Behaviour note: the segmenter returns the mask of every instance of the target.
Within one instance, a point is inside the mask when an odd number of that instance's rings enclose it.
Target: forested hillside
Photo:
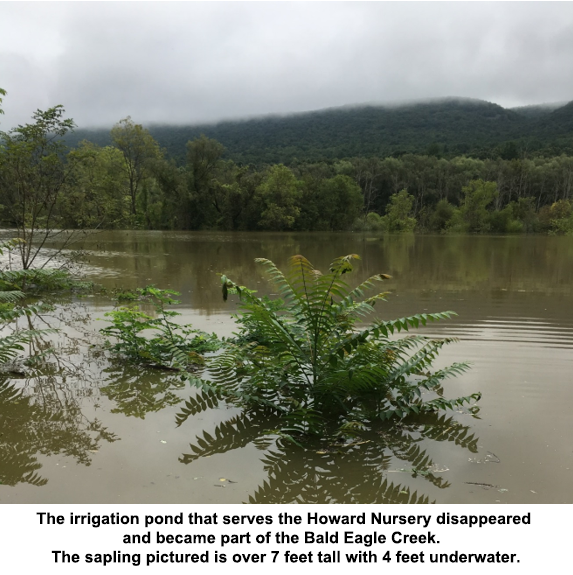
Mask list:
[[[405,153],[428,154],[450,158],[463,154],[485,159],[498,156],[510,159],[520,151],[530,155],[554,155],[573,152],[573,102],[555,109],[550,106],[505,109],[498,105],[478,100],[460,99],[448,99],[437,101],[405,105],[344,107],[288,116],[273,116],[247,120],[195,126],[148,126],[150,133],[167,153],[180,164],[184,163],[186,143],[203,134],[222,143],[226,150],[226,158],[241,164],[263,164],[317,161],[357,157],[373,157],[399,156]],[[84,138],[101,145],[110,144],[109,130],[90,130],[80,129],[67,139],[72,147]]]
[[[568,102],[562,102],[560,103],[546,104],[534,105],[522,106],[518,107],[510,108],[510,110],[523,116],[530,118],[538,118],[544,116],[565,105]]]

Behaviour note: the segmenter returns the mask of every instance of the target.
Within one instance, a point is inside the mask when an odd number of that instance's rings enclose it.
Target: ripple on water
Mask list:
[[[557,324],[552,321],[540,318],[508,318],[496,317],[475,321],[470,323],[445,326],[439,330],[453,336],[470,341],[505,342],[530,347],[567,348],[573,348],[573,323]]]

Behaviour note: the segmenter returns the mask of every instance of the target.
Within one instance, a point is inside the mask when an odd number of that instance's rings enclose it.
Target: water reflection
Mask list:
[[[253,262],[256,257],[267,257],[283,268],[292,255],[302,253],[319,269],[324,268],[336,257],[351,253],[358,253],[363,261],[356,271],[356,282],[377,273],[388,273],[394,276],[396,283],[388,287],[403,290],[467,290],[484,289],[500,294],[519,291],[571,294],[573,283],[573,241],[567,237],[413,236],[370,236],[366,234],[331,234],[326,233],[302,234],[186,232],[107,232],[87,238],[84,246],[88,251],[93,274],[110,286],[130,284],[131,288],[153,283],[160,287],[169,286],[181,292],[183,302],[208,313],[225,309],[219,297],[217,272],[224,273],[238,283],[261,289],[262,293],[268,293],[265,284],[260,282],[262,269]]]
[[[98,390],[115,404],[110,413],[122,413],[128,416],[144,419],[147,414],[160,411],[165,408],[179,404],[183,400],[175,393],[185,387],[185,383],[171,373],[164,373],[159,370],[145,369],[130,365],[123,361],[113,359],[109,366],[102,370],[102,374],[109,383]]]
[[[85,353],[88,345],[86,337],[88,320],[81,306],[70,307],[69,297],[67,302],[48,313],[20,318],[16,326],[36,331],[37,337],[27,344],[27,360],[6,365],[0,380],[0,483],[4,485],[27,483],[38,486],[47,484],[47,480],[38,473],[42,465],[38,456],[61,455],[72,458],[76,463],[87,466],[91,464],[93,454],[99,451],[102,442],[114,442],[120,439],[98,419],[86,415],[86,400],[97,401],[97,374],[102,363]]]
[[[99,346],[97,332],[105,324],[94,317],[112,309],[111,299],[93,297],[72,303],[60,300],[53,312],[20,327],[59,328],[60,332],[33,344],[29,352],[44,357],[44,364],[21,380],[9,373],[0,376],[0,474],[2,501],[30,502],[127,501],[135,503],[220,502],[382,502],[431,501],[465,503],[550,503],[571,502],[572,422],[571,349],[573,345],[573,237],[392,236],[383,237],[367,234],[247,234],[144,232],[107,232],[87,238],[90,277],[108,287],[141,287],[149,284],[181,291],[183,320],[228,336],[235,328],[229,316],[237,302],[222,303],[217,272],[224,272],[238,282],[253,287],[262,295],[272,292],[253,259],[266,256],[283,268],[292,254],[302,253],[323,270],[336,256],[355,252],[362,257],[354,278],[357,282],[374,273],[387,272],[394,278],[385,286],[393,292],[379,310],[385,320],[426,311],[454,310],[460,315],[452,320],[426,328],[425,336],[457,336],[462,340],[441,356],[445,364],[464,359],[474,364],[465,375],[447,383],[455,397],[482,390],[481,421],[463,415],[416,422],[397,430],[379,430],[364,438],[368,443],[345,447],[320,444],[304,450],[277,437],[263,435],[270,422],[216,408],[214,400],[201,396],[182,402],[189,394],[172,374],[135,369],[114,360]],[[221,474],[240,481],[224,490],[212,487]],[[498,456],[501,463],[480,464],[487,449]],[[80,464],[62,471],[61,454]],[[480,488],[485,484],[500,485],[500,490]],[[167,477],[182,476],[165,487]],[[49,346],[56,348],[55,357],[46,353]],[[27,484],[43,485],[42,489],[30,489]],[[475,455],[478,434],[481,454]]]
[[[73,458],[77,463],[88,466],[91,464],[91,454],[99,450],[101,441],[112,442],[118,439],[97,419],[88,419],[82,412],[78,401],[68,391],[65,380],[50,376],[36,378],[26,383],[33,386],[33,395],[26,394],[26,386],[20,388],[8,380],[0,381],[0,483],[4,485],[15,485],[19,483],[27,483],[38,486],[44,485],[48,482],[38,472],[42,466],[38,459],[39,455],[49,456],[59,454]]]
[[[449,470],[429,456],[433,442],[449,442],[454,446],[474,454],[478,451],[478,440],[469,427],[462,424],[452,416],[431,415],[393,425],[379,426],[362,437],[351,441],[327,444],[317,441],[302,447],[285,438],[268,435],[266,431],[273,426],[272,418],[261,412],[239,413],[216,426],[212,433],[205,431],[190,444],[190,452],[182,454],[179,461],[187,465],[203,458],[253,445],[263,452],[261,459],[266,475],[257,489],[248,498],[248,503],[431,503],[430,497],[423,492],[423,480],[441,490],[451,486],[443,474]],[[189,400],[177,416],[179,426],[190,417],[213,404],[200,396]],[[398,478],[400,474],[411,477],[410,484],[401,484]]]

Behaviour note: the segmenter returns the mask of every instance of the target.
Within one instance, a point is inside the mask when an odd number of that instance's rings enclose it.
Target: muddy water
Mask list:
[[[222,302],[216,272],[223,272],[237,282],[271,294],[254,259],[265,256],[283,267],[292,254],[302,253],[322,269],[336,256],[355,252],[363,257],[355,272],[356,281],[378,272],[390,273],[388,302],[378,312],[388,319],[425,311],[456,310],[457,318],[425,329],[427,335],[456,336],[461,341],[444,349],[437,366],[464,359],[472,363],[472,370],[446,384],[446,396],[483,392],[477,417],[464,410],[377,431],[361,442],[338,449],[319,442],[304,449],[261,434],[261,422],[246,418],[234,408],[208,409],[192,415],[194,391],[169,373],[142,372],[107,357],[96,334],[113,303],[101,296],[61,304],[42,321],[61,330],[51,341],[59,348],[59,364],[40,377],[13,374],[0,384],[0,503],[15,502],[149,502],[314,502],[573,503],[573,238],[537,237],[380,237],[350,234],[245,234],[141,232],[105,232],[86,239],[85,275],[109,288],[151,285],[180,291],[182,321],[223,336],[233,332],[234,302]]]

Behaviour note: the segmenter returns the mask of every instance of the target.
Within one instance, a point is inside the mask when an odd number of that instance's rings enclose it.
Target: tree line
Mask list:
[[[318,162],[294,161],[288,164],[242,165],[226,158],[224,145],[203,135],[187,143],[185,161],[182,165],[167,155],[148,131],[128,117],[118,122],[110,132],[111,145],[101,146],[85,140],[73,148],[67,147],[65,138],[75,127],[60,105],[45,111],[37,110],[31,122],[0,134],[0,224],[19,230],[24,267],[31,266],[40,248],[63,230],[103,228],[110,229],[328,231],[352,230],[518,233],[529,232],[568,233],[573,232],[573,157],[565,155],[552,157],[479,159],[462,156],[446,159],[435,155],[405,154],[398,157],[360,157]]]

